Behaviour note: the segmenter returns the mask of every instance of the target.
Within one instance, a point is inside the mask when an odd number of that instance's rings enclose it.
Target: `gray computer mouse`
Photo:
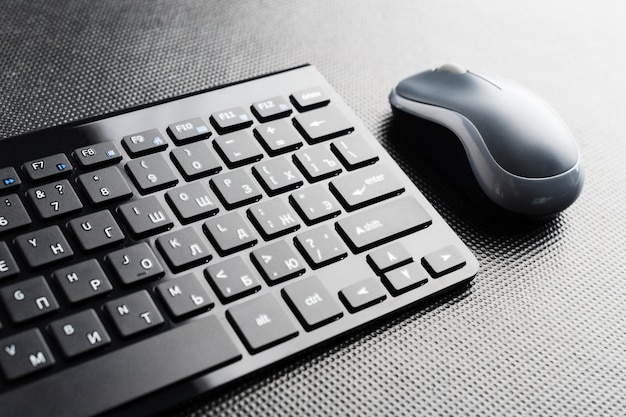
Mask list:
[[[553,108],[536,95],[517,84],[485,77],[469,71],[455,64],[446,64],[435,69],[424,71],[403,80],[392,90],[389,99],[394,110],[439,124],[451,130],[460,140],[475,179],[485,196],[498,206],[510,212],[532,216],[543,216],[557,213],[571,205],[581,193],[584,181],[584,176],[580,152],[571,132]]]

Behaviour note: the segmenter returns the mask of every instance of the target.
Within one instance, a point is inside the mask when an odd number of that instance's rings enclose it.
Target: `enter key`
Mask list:
[[[351,211],[363,207],[404,192],[404,187],[399,179],[383,164],[376,164],[356,171],[331,181],[330,188],[340,201],[347,211]]]

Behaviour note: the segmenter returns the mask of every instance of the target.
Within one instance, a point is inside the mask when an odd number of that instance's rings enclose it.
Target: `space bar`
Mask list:
[[[11,416],[42,415],[55,416],[66,415],[70,409],[73,415],[86,416],[101,413],[181,380],[202,372],[219,367],[239,359],[241,355],[218,320],[213,315],[186,324],[80,365],[0,396],[4,415]]]

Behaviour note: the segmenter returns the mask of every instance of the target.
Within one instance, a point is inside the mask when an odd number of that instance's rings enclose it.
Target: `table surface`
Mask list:
[[[626,415],[626,274],[623,263],[626,243],[626,138],[626,56],[619,47],[626,41],[625,8],[618,0],[527,0],[523,2],[493,0],[297,1],[95,1],[4,0],[0,20],[0,138],[144,104],[305,63],[314,64],[374,133],[474,252],[482,267],[468,290],[412,310],[306,354],[280,368],[261,373],[214,394],[164,412],[168,415],[247,415],[602,416]],[[586,183],[578,202],[554,219],[540,223],[497,222],[476,208],[454,185],[418,157],[401,153],[393,140],[408,134],[395,130],[386,95],[401,78],[446,62],[456,62],[475,71],[517,81],[547,99],[570,127],[583,153]]]

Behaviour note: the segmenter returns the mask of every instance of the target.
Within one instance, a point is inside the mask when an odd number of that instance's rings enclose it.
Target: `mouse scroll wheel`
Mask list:
[[[460,74],[468,72],[465,68],[459,65],[452,63],[448,63],[442,65],[435,69],[435,71],[442,72],[450,73],[451,74]]]

